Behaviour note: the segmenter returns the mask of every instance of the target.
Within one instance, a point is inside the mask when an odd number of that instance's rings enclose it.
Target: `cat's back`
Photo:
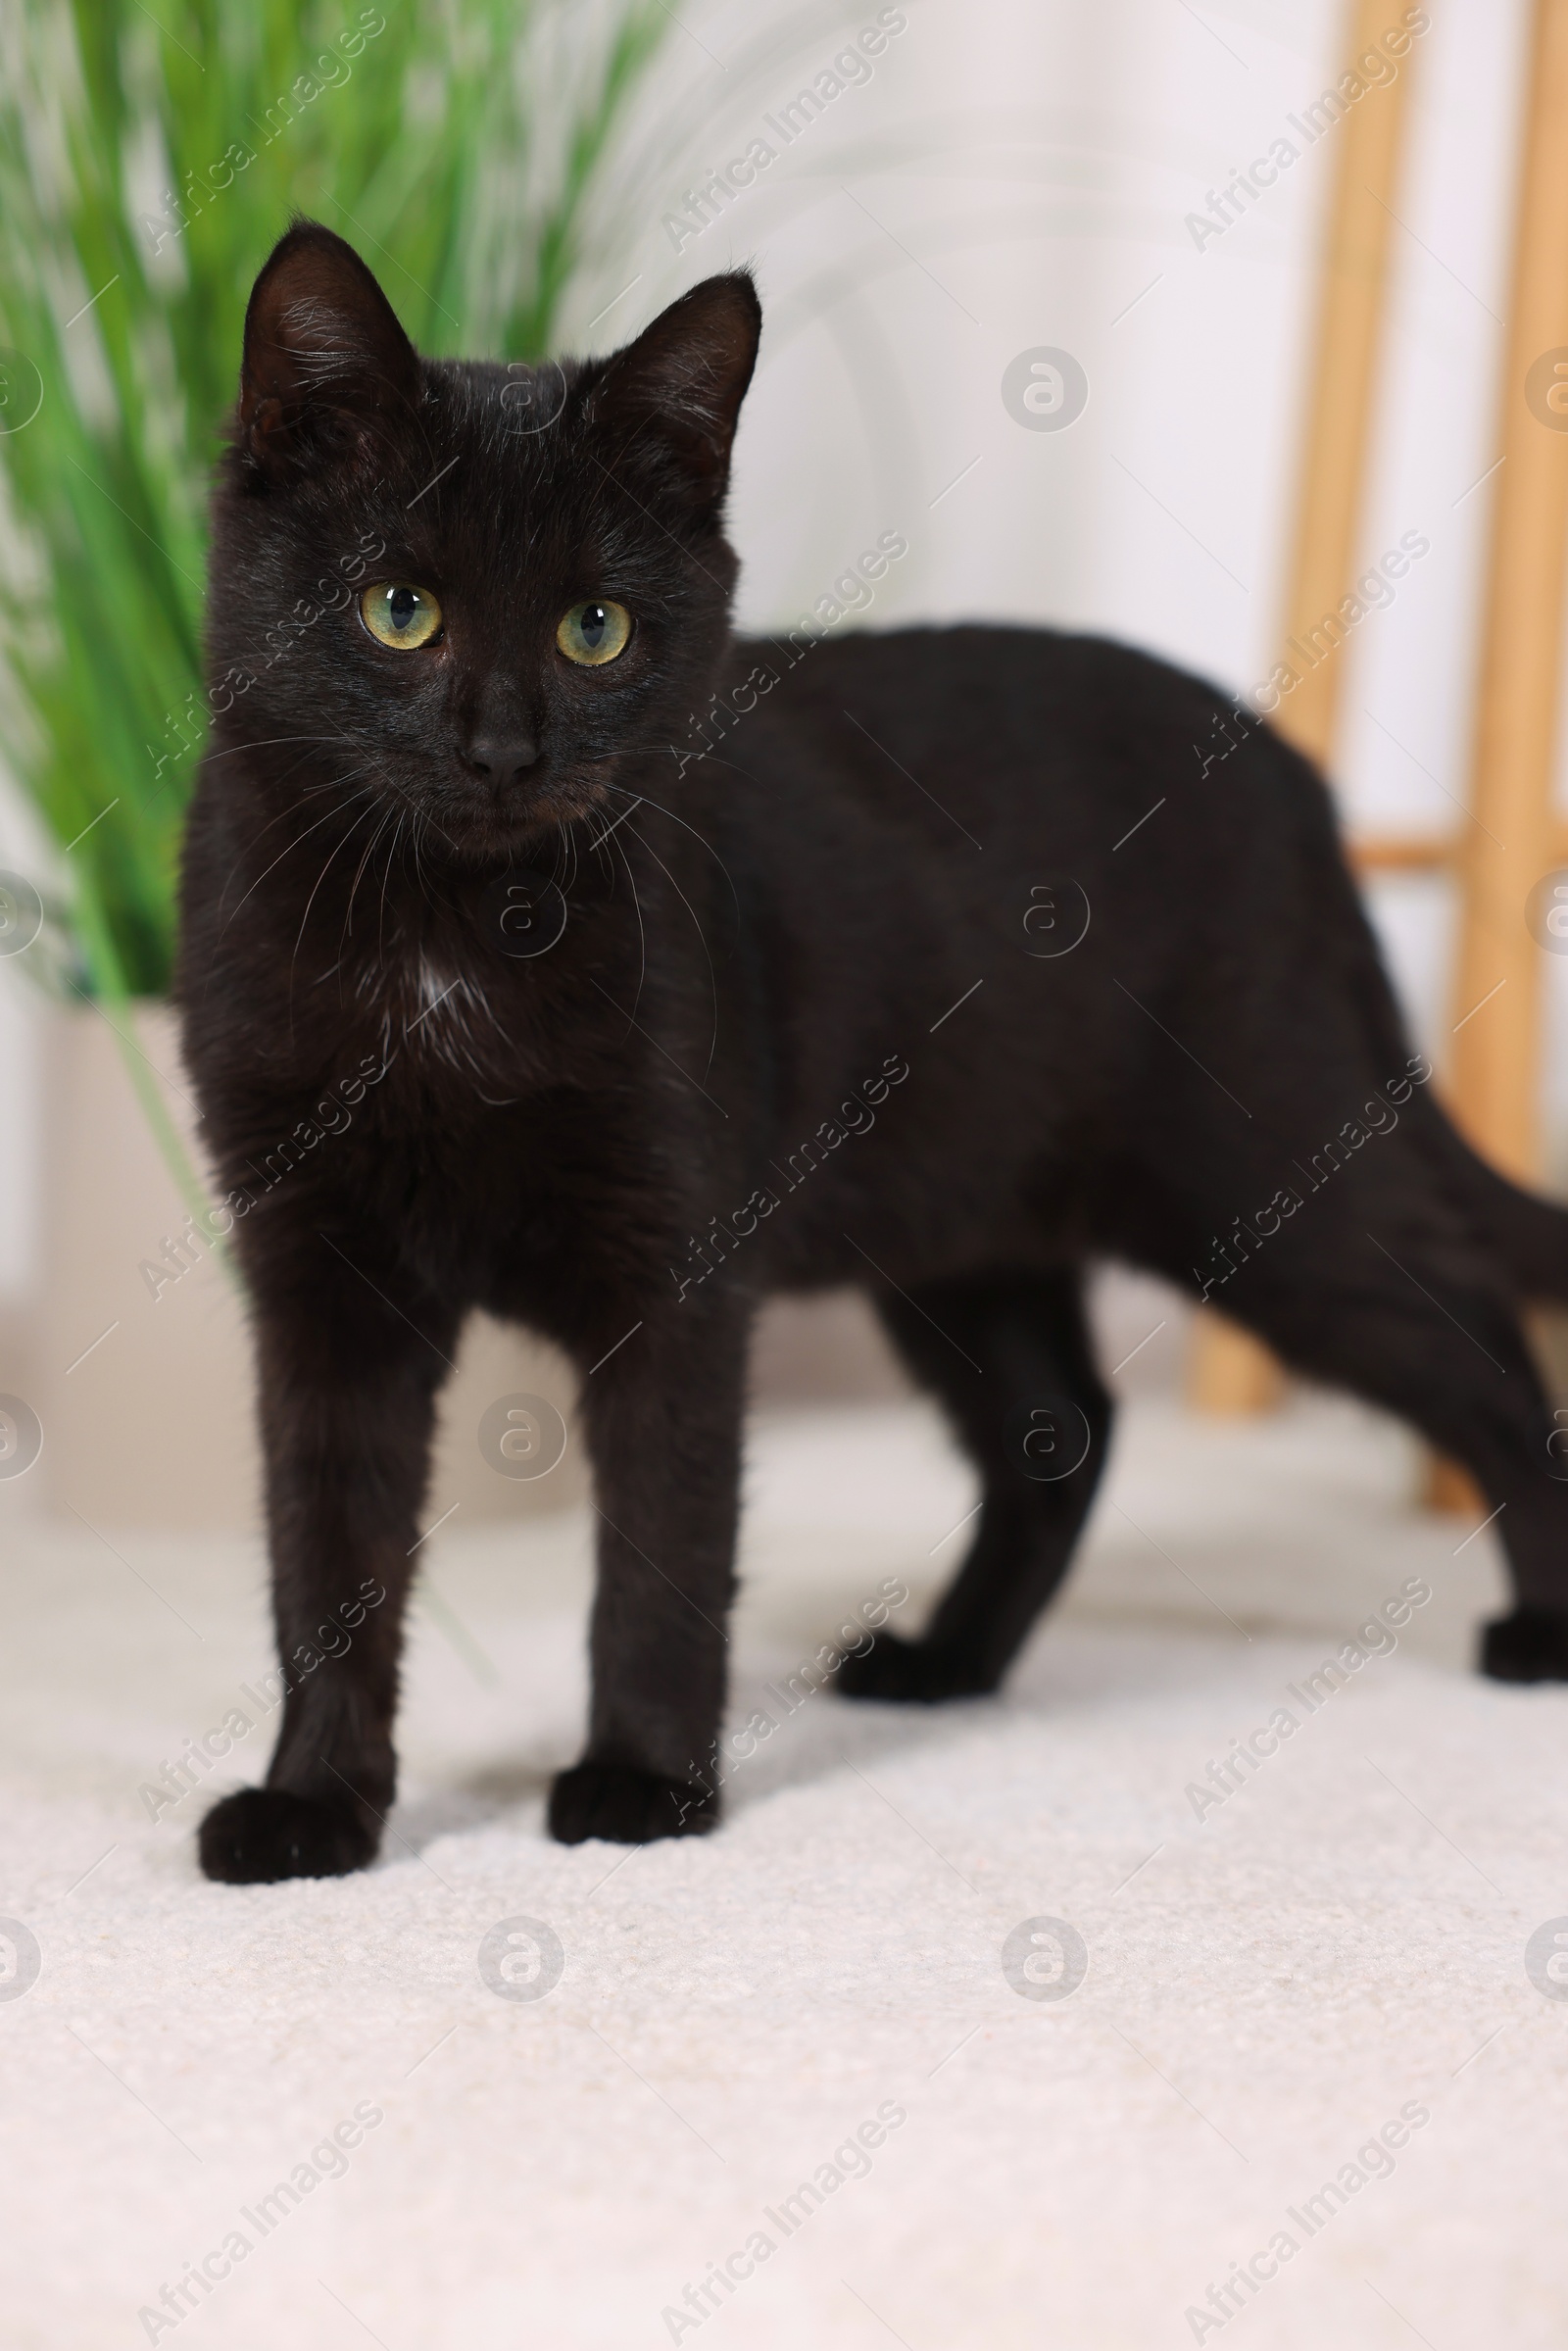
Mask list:
[[[1332,803],[1317,773],[1262,722],[1211,683],[1115,640],[1044,628],[971,624],[737,640],[717,706],[728,724],[721,750],[727,772],[753,778],[797,830],[808,814],[834,834],[868,825],[947,850],[962,835],[995,857],[1049,856],[1058,870],[1166,888],[1179,873],[1209,906],[1232,890],[1335,889],[1340,863]]]

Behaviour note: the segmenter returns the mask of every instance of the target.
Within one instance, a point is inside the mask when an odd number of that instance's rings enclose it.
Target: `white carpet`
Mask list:
[[[269,1665],[254,1549],[12,1525],[4,1591],[0,1909],[37,1936],[42,1974],[0,2010],[5,2343],[16,2351],[105,2351],[149,2341],[250,2351],[515,2351],[515,2346],[842,2346],[870,2351],[1154,2351],[1162,2345],[1560,2348],[1568,2328],[1568,2008],[1526,1979],[1526,1938],[1568,1906],[1568,1691],[1505,1691],[1457,1670],[1498,1590],[1491,1538],[1406,1508],[1412,1459],[1396,1432],[1332,1404],[1240,1433],[1135,1406],[1070,1599],[1036,1639],[1004,1700],[920,1716],[813,1696],[737,1772],[719,1836],[632,1852],[545,1842],[541,1791],[580,1737],[586,1531],[577,1520],[432,1542],[434,1582],[489,1660],[485,1685],[427,1615],[417,1627],[403,1730],[405,1791],[383,1864],[353,1881],[229,1890],[200,1881],[190,1838],[206,1790],[151,1823],[136,1790]],[[970,1498],[932,1423],[906,1408],[775,1424],[757,1438],[734,1720],[892,1574],[929,1592],[964,1538],[930,1555]],[[1085,1939],[1088,1976],[1067,1999],[1019,1997],[1001,1971],[1008,1932],[1039,1915],[1067,1921]],[[1399,1638],[1312,1714],[1286,1695],[1410,1577],[1434,1589]],[[498,1997],[477,1971],[485,1934],[518,1914],[546,1924],[564,1948],[562,1981],[536,2002]],[[1283,1703],[1300,1728],[1200,1822],[1185,1789]],[[175,2326],[138,2318],[205,2255],[217,2273],[250,2248]],[[1205,2297],[1255,2255],[1254,2289],[1220,2325]],[[738,2254],[700,2325],[683,2296]],[[236,1751],[230,1785],[264,1764],[262,1728]],[[1389,2124],[1397,2152],[1355,2157]]]

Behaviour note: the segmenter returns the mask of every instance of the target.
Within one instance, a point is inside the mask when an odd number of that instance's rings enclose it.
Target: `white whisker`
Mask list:
[[[298,956],[314,902],[326,878],[330,866],[355,832],[368,816],[373,812],[376,805],[373,799],[368,801],[367,807],[347,829],[326,859],[307,901],[291,957],[288,992],[291,1019],[294,979]]]
[[[636,826],[628,823],[626,829],[636,837],[664,873],[693,921],[708,963],[712,1010],[712,1025],[710,1049],[705,1070],[710,1070],[717,1040],[718,1020],[718,1001],[715,970],[701,922],[675,878]]]

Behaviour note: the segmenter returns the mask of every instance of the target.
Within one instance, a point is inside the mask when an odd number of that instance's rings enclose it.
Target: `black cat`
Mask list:
[[[220,1801],[200,1831],[207,1873],[236,1882],[351,1871],[372,1857],[393,1793],[398,1654],[435,1400],[466,1314],[479,1306],[550,1335],[578,1365],[600,1532],[589,1742],[549,1801],[557,1837],[639,1840],[712,1825],[751,1321],[766,1293],[858,1284],[954,1421],[984,1481],[973,1547],[923,1638],[881,1637],[836,1678],[858,1695],[927,1700],[994,1690],[1066,1569],[1104,1461],[1111,1414],[1084,1328],[1083,1268],[1112,1256],[1214,1296],[1295,1365],[1401,1413],[1472,1470],[1500,1521],[1518,1605],[1485,1634],[1485,1668],[1518,1681],[1568,1675],[1568,1495],[1515,1301],[1568,1295],[1568,1218],[1491,1173],[1447,1125],[1403,1032],[1317,775],[1271,732],[1200,682],[1115,644],[1002,625],[733,642],[727,620],[737,563],[720,530],[733,430],[757,353],[760,310],[744,274],[698,285],[612,359],[533,370],[419,360],[368,269],[336,235],[307,222],[282,238],[250,300],[237,416],[215,499],[209,629],[215,722],[186,840],[180,988],[187,1049],[254,1308],[278,1641],[293,1685],[267,1785]],[[316,1628],[370,1581],[387,1592],[345,1652],[316,1664]]]

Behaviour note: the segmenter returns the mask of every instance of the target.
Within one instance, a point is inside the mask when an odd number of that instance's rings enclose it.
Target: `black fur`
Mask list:
[[[1066,1569],[1104,1459],[1111,1412],[1083,1328],[1082,1268],[1113,1256],[1210,1294],[1298,1368],[1396,1410],[1472,1470],[1500,1522],[1520,1608],[1487,1635],[1486,1665],[1510,1679],[1568,1672],[1568,1504],[1516,1301],[1568,1295],[1568,1218],[1507,1186],[1458,1142],[1404,1036],[1314,771],[1202,682],[1115,644],[1002,625],[733,643],[726,620],[736,563],[720,532],[731,437],[760,324],[748,278],[710,279],[611,361],[530,372],[418,361],[365,266],[329,231],[303,224],[281,242],[253,294],[234,440],[216,494],[209,638],[216,720],[186,841],[180,990],[187,1046],[254,1307],[278,1639],[294,1684],[267,1786],[220,1803],[202,1827],[203,1867],[236,1881],[348,1871],[372,1855],[393,1792],[398,1650],[434,1403],[466,1313],[479,1306],[551,1335],[576,1363],[601,1518],[588,1749],[552,1794],[554,1834],[638,1840],[712,1825],[708,1764],[722,1711],[749,1326],[764,1294],[859,1284],[977,1461],[985,1497],[967,1561],[921,1640],[881,1639],[837,1678],[859,1694],[926,1700],[994,1690]],[[440,599],[445,631],[418,653],[376,644],[339,580],[412,580]],[[566,927],[534,960],[501,952],[492,885],[518,867],[560,887]],[[555,647],[561,612],[594,596],[623,603],[636,625],[617,662],[576,668]],[[370,1577],[388,1593],[339,1658],[307,1665],[321,1617]]]

